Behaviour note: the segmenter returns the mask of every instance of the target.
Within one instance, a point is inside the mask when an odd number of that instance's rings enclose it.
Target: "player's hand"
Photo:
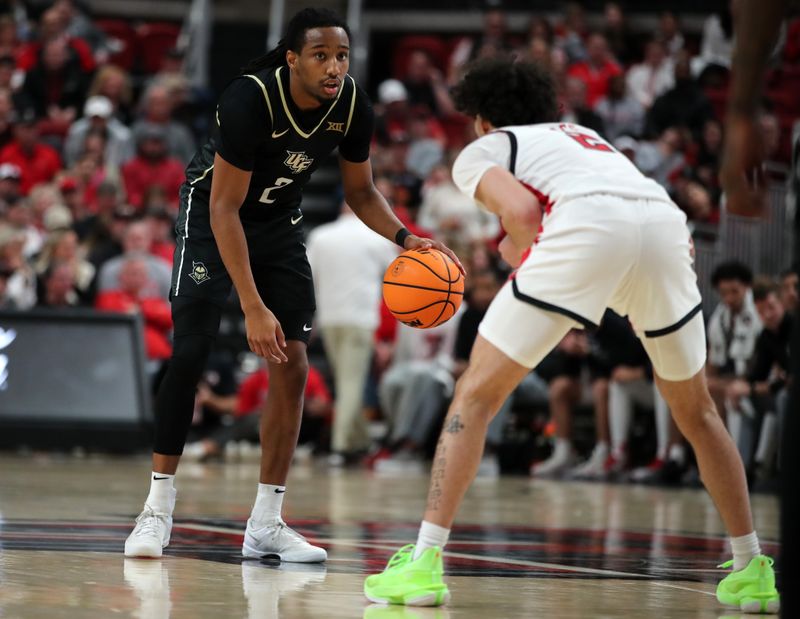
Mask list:
[[[458,268],[462,275],[466,276],[466,272],[462,264],[454,252],[442,243],[432,239],[426,238],[422,238],[412,234],[405,238],[404,249],[409,250],[415,250],[436,249],[448,255]]]
[[[285,337],[279,322],[271,311],[265,305],[261,305],[245,312],[245,324],[248,343],[252,352],[274,363],[281,363],[289,360],[284,351],[286,344]]]
[[[754,117],[740,114],[731,114],[727,121],[725,142],[720,173],[720,182],[725,193],[727,210],[733,214],[751,217],[760,216],[764,211],[766,203],[766,184],[763,169],[763,145],[757,122]]]
[[[516,269],[521,263],[524,250],[519,249],[508,234],[500,241],[498,248],[500,254],[503,260],[510,266]]]

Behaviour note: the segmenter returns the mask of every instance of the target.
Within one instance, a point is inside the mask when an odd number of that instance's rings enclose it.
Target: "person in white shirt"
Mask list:
[[[518,384],[574,326],[596,326],[608,307],[629,319],[652,363],[656,382],[683,434],[693,446],[705,485],[719,510],[732,542],[734,572],[721,581],[719,589],[744,610],[752,601],[737,593],[762,584],[772,611],[778,607],[771,561],[763,556],[754,530],[743,463],[715,408],[705,380],[705,331],[686,217],[656,182],[643,176],[630,161],[589,128],[559,122],[555,86],[546,68],[530,63],[491,59],[477,62],[453,90],[458,109],[473,117],[477,139],[463,150],[454,164],[453,179],[462,191],[499,216],[507,235],[500,243],[501,256],[517,271],[493,300],[479,328],[467,371],[460,378],[436,449],[426,510],[415,546],[399,550],[383,573],[369,576],[364,585],[365,595],[374,602],[433,605],[443,604],[451,597],[442,577],[442,556],[457,510],[478,469],[489,421]]]
[[[366,421],[362,413],[364,388],[374,347],[374,331],[378,327],[382,277],[385,270],[398,253],[396,247],[363,224],[347,205],[343,203],[340,217],[336,221],[316,227],[308,237],[307,252],[314,278],[317,307],[316,322],[320,328],[327,357],[332,366],[335,383],[335,409],[332,438],[333,464],[345,464],[370,445]]]
[[[674,87],[674,64],[663,42],[653,39],[646,44],[643,62],[633,65],[627,73],[627,83],[629,92],[639,101],[644,108],[649,108],[657,97]]]

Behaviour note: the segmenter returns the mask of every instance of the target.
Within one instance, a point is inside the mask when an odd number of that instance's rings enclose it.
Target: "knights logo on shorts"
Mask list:
[[[193,267],[192,272],[188,274],[198,285],[210,279],[206,266],[201,262],[192,262]]]

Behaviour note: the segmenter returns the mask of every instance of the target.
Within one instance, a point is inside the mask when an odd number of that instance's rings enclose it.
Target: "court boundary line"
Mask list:
[[[715,597],[715,593],[656,580],[649,576],[635,573],[550,563],[500,557],[479,555],[468,553],[450,552],[446,551],[442,554],[448,557],[467,559],[489,563],[495,563],[555,570],[598,576],[610,576],[649,583],[658,586],[678,589]],[[384,544],[344,539],[326,538],[318,540],[326,543],[380,550],[395,550],[394,546]],[[175,527],[209,532],[230,533],[240,532],[227,527],[189,523]]]

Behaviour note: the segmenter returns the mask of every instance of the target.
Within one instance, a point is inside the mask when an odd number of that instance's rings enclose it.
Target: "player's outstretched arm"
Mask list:
[[[382,236],[394,242],[398,231],[405,227],[394,213],[386,200],[374,185],[372,178],[372,170],[370,160],[356,163],[340,158],[340,167],[343,181],[345,200],[357,216],[370,228]],[[455,263],[464,275],[465,271],[457,256],[448,247],[436,240],[409,235],[404,239],[403,249],[423,249],[432,247],[446,253]]]
[[[508,233],[501,245],[503,257],[512,267],[517,267],[523,253],[531,247],[538,232],[542,217],[541,206],[535,196],[529,191],[506,169],[496,166],[489,169],[484,173],[475,190],[475,196],[487,209],[500,217],[503,229]]]
[[[287,358],[282,349],[286,346],[283,332],[276,318],[266,307],[257,290],[250,265],[249,256],[245,235],[239,214],[250,184],[251,172],[240,169],[226,162],[218,153],[215,157],[210,200],[210,223],[221,257],[239,296],[245,319],[248,342],[252,351],[270,361],[277,363],[286,362]]]
[[[737,6],[731,90],[726,125],[726,137],[720,176],[720,181],[725,192],[727,209],[734,214],[756,216],[762,212],[766,199],[764,177],[762,169],[763,157],[762,143],[757,121],[757,114],[760,103],[767,60],[774,47],[782,19],[788,7],[788,0],[774,0],[766,2],[759,0],[742,0]]]

